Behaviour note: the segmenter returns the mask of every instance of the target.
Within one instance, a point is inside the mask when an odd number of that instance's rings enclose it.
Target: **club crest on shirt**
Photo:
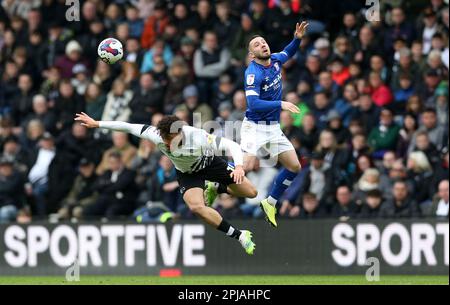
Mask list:
[[[255,78],[255,74],[248,74],[247,77],[246,81],[247,85],[253,85],[254,83]]]
[[[277,63],[275,63],[274,66],[277,71],[279,71],[279,64]]]

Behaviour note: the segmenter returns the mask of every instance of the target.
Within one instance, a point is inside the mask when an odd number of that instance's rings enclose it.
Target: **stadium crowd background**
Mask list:
[[[66,6],[63,0],[2,0],[0,11],[0,222],[17,221],[22,223],[49,217],[54,220],[129,217],[139,216],[140,221],[161,220],[160,215],[192,218],[182,201],[173,166],[168,158],[160,154],[152,143],[117,132],[107,133],[101,130],[88,130],[73,121],[74,113],[84,111],[98,120],[121,120],[133,123],[156,124],[163,114],[175,114],[192,124],[193,112],[200,112],[202,121],[215,120],[220,123],[243,120],[246,106],[243,77],[247,60],[246,40],[255,34],[264,34],[273,52],[279,51],[291,40],[296,21],[310,21],[308,33],[295,57],[283,67],[284,99],[297,104],[302,111],[299,115],[281,113],[281,123],[285,133],[295,146],[304,168],[283,197],[279,213],[285,217],[300,218],[332,217],[341,219],[375,217],[448,217],[448,52],[449,18],[448,4],[441,0],[403,1],[399,0],[381,1],[381,22],[367,22],[365,15],[365,1],[302,0],[284,1],[209,1],[93,0],[81,1],[81,21],[70,22],[65,19]],[[251,200],[241,200],[222,194],[214,206],[227,217],[261,217],[258,202],[265,197],[277,172],[278,168],[263,167],[247,175],[259,189],[259,197]],[[97,59],[97,44],[106,37],[116,37],[124,44],[125,56],[121,62],[110,66]]]

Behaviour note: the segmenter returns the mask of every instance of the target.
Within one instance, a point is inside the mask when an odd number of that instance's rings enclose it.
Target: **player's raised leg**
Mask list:
[[[183,198],[186,203],[191,211],[205,222],[215,228],[224,233],[228,236],[238,240],[247,253],[251,255],[253,254],[255,249],[255,245],[252,240],[252,232],[245,230],[240,230],[236,228],[231,225],[215,210],[205,205],[203,197],[203,188],[192,188],[187,190],[184,194]]]
[[[278,155],[278,159],[284,167],[280,172],[276,178],[273,185],[268,197],[261,201],[261,208],[265,213],[268,221],[272,226],[277,227],[276,218],[276,204],[281,197],[284,192],[290,185],[298,173],[301,169],[301,166],[297,156],[295,150],[288,150],[283,152]]]

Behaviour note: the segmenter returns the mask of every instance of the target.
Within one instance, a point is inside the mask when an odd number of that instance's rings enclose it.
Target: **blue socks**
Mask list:
[[[277,202],[284,192],[290,185],[296,176],[298,174],[283,168],[276,178],[269,194],[268,200],[271,205],[275,206]]]

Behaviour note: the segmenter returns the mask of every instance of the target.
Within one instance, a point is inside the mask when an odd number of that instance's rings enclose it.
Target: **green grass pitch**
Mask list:
[[[120,285],[226,285],[375,285],[449,285],[449,276],[409,276],[405,275],[397,276],[389,275],[381,276],[379,282],[367,282],[364,276],[344,275],[320,276],[301,275],[297,276],[273,276],[269,275],[255,276],[192,276],[170,277],[146,276],[86,276],[80,275],[80,282],[67,282],[63,276],[42,276],[38,277],[28,276],[0,276],[0,285]]]

